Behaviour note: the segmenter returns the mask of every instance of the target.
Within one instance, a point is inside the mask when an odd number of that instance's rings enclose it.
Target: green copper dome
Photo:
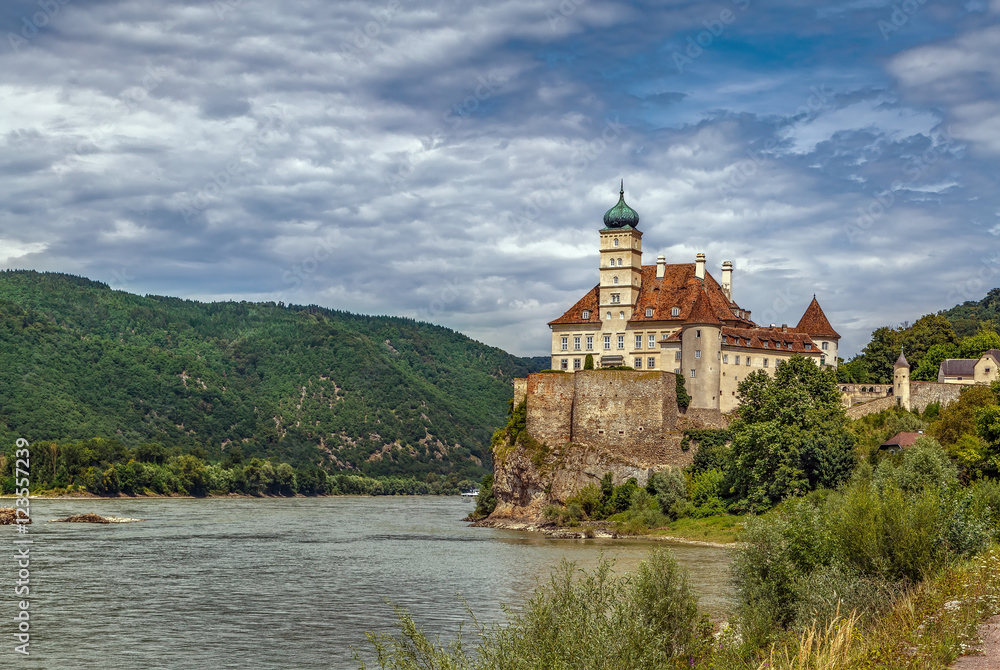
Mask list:
[[[639,221],[639,214],[625,203],[624,198],[623,181],[622,183],[619,202],[605,213],[603,220],[607,228],[614,229],[628,227],[636,228]]]

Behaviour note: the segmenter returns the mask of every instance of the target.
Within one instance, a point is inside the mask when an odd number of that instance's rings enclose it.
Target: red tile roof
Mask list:
[[[918,438],[922,436],[922,433],[914,432],[901,432],[882,443],[879,447],[887,447],[896,446],[902,448],[910,447],[915,443]]]
[[[784,331],[780,328],[743,328],[723,327],[722,332],[723,340],[723,347],[731,347],[736,346],[755,349],[795,353],[800,353],[806,355],[822,355],[822,352],[808,334],[795,332],[791,329]],[[807,343],[810,347],[806,348]]]
[[[833,339],[839,339],[840,335],[835,331],[828,320],[814,295],[812,300],[806,310],[795,329],[797,331],[814,336]]]
[[[728,325],[754,327],[749,311],[744,310],[726,297],[717,281],[707,271],[704,280],[695,277],[695,264],[669,264],[665,266],[664,277],[656,278],[656,265],[642,266],[641,285],[630,323],[655,322],[674,322],[679,326],[688,320],[701,294],[705,294],[711,309],[717,318]],[[563,315],[548,324],[578,324],[598,322],[599,287],[594,288]],[[583,309],[590,309],[592,316],[588,322],[579,317]],[[650,317],[645,316],[647,309],[653,309]],[[678,310],[677,316],[671,315],[675,306]]]
[[[687,324],[696,324],[717,325],[721,326],[722,324],[711,305],[706,291],[701,291],[698,296],[692,309],[685,322]]]
[[[555,320],[551,321],[548,325],[561,324],[580,324],[601,323],[599,307],[599,286],[592,289],[562,316]],[[590,319],[582,319],[582,313],[586,310],[590,312]]]

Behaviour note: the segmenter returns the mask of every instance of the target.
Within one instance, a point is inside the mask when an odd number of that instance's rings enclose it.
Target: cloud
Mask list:
[[[997,76],[991,65],[997,27],[983,24],[983,8],[915,18],[893,40],[881,41],[874,23],[892,9],[881,2],[848,2],[819,12],[813,4],[790,0],[765,7],[739,1],[711,7],[687,2],[584,3],[432,0],[321,3],[317,0],[140,3],[136,0],[73,0],[15,48],[0,45],[0,207],[6,266],[79,273],[128,290],[206,299],[274,300],[428,319],[521,354],[546,353],[550,339],[546,325],[597,282],[597,230],[624,177],[628,202],[641,212],[647,263],[663,252],[670,262],[691,262],[703,250],[715,272],[723,259],[736,261],[735,296],[747,308],[794,324],[815,292],[844,339],[843,353],[863,347],[872,328],[973,299],[979,249],[995,239],[997,200]],[[678,73],[671,54],[716,25],[723,8],[734,14],[688,69]],[[0,32],[18,35],[38,5],[19,1],[0,8]]]

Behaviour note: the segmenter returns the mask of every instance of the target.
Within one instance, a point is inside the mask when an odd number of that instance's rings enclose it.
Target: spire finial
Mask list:
[[[621,195],[623,198],[624,193],[623,182],[623,178],[621,181],[620,197]]]

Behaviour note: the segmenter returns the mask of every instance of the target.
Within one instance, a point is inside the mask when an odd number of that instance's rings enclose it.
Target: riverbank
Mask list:
[[[528,519],[483,519],[472,522],[473,526],[540,533],[552,538],[563,539],[587,539],[591,538],[634,539],[675,542],[699,546],[722,548],[731,548],[737,545],[737,539],[745,518],[741,516],[721,515],[701,519],[683,518],[644,533],[625,533],[620,531],[614,522],[602,521],[584,521],[575,526],[560,526],[551,522],[540,522]]]

